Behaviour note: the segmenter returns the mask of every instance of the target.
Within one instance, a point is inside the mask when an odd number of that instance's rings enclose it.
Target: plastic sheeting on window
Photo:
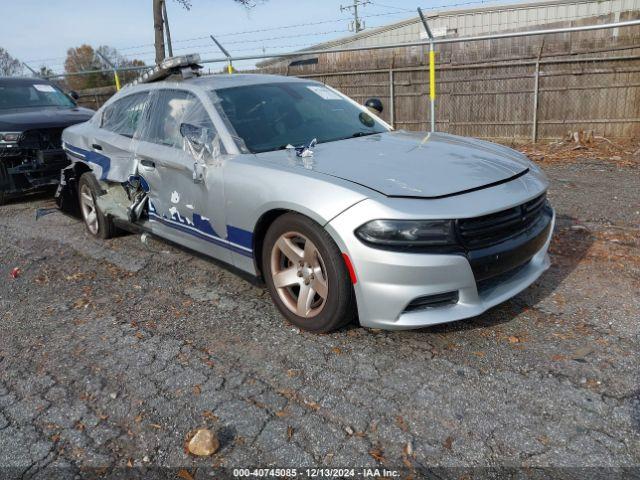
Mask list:
[[[130,93],[118,99],[104,108],[99,124],[106,136],[102,151],[93,153],[98,177],[104,180],[125,183],[133,176],[137,176],[139,168],[137,154],[147,143],[160,147],[155,149],[159,162],[193,162],[194,178],[199,177],[204,165],[216,163],[222,153],[221,141],[208,112],[200,99],[189,91],[168,88]],[[185,158],[185,151],[189,157]]]
[[[124,97],[117,100],[106,107],[103,112],[102,117],[101,128],[109,131],[129,138],[133,138],[140,123],[141,118],[147,106],[149,97],[148,92],[139,92]]]
[[[139,141],[148,142],[183,151],[192,156],[195,162],[206,164],[212,162],[220,156],[221,152],[220,140],[209,115],[199,98],[189,91],[167,89],[154,92],[152,102],[145,117],[145,121],[141,122],[135,136]]]

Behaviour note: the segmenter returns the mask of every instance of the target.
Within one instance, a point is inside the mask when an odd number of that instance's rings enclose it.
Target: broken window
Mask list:
[[[153,106],[153,113],[146,125],[141,129],[140,140],[180,149],[184,148],[184,138],[181,133],[180,126],[184,123],[205,129],[209,132],[214,132],[213,125],[205,109],[197,97],[189,92],[177,90],[161,90]]]
[[[129,95],[116,101],[104,109],[102,120],[102,128],[127,137],[133,138],[143,113],[148,97],[148,92],[142,92]]]

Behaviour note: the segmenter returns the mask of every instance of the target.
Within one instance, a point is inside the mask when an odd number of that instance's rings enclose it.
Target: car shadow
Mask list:
[[[573,271],[580,263],[594,242],[594,237],[590,231],[583,226],[573,217],[562,215],[557,215],[555,228],[549,250],[551,258],[551,266],[535,283],[511,299],[490,309],[479,316],[464,320],[417,329],[413,332],[420,333],[448,333],[478,329],[510,322],[522,312],[535,306],[554,292],[558,287]]]

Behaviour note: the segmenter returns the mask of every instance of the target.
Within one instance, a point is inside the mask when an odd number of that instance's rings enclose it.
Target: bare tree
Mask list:
[[[0,47],[0,76],[17,76],[23,74],[23,66],[21,62],[10,55],[8,51]]]
[[[156,64],[160,64],[165,58],[164,20],[163,13],[163,5],[166,0],[153,0],[154,37],[155,51],[155,60]],[[233,0],[233,1],[242,5],[248,8],[253,8],[256,4],[256,0]],[[189,10],[192,5],[191,0],[173,0],[187,10]],[[257,0],[260,3],[267,0]]]

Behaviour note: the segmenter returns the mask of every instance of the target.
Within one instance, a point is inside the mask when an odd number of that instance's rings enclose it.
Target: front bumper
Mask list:
[[[62,149],[49,150],[23,149],[5,150],[0,151],[0,162],[4,163],[8,176],[5,183],[0,185],[5,194],[23,193],[51,185],[56,185],[59,181],[61,170],[70,164]]]
[[[353,236],[349,236],[352,225],[341,225],[342,220],[349,223],[347,217],[337,219],[328,229],[339,234],[341,239],[347,239],[341,246],[349,255],[356,271],[357,282],[354,286],[357,300],[360,324],[367,327],[394,330],[417,328],[474,317],[514,296],[532,284],[551,264],[547,253],[555,223],[554,211],[547,227],[524,263],[488,280],[479,280],[468,258],[460,254],[432,254],[406,253],[376,249],[364,245]],[[457,302],[428,308],[407,311],[407,307],[418,298],[443,294],[448,292],[457,292]]]

